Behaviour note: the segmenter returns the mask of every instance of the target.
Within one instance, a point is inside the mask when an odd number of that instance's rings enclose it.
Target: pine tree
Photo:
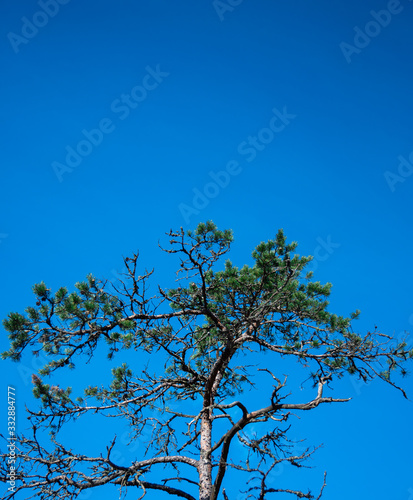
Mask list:
[[[359,312],[343,317],[327,311],[331,285],[315,282],[305,268],[312,258],[295,255],[296,243],[288,243],[282,230],[271,240],[259,244],[252,253],[253,265],[237,268],[230,260],[220,263],[229,251],[233,237],[230,230],[221,231],[211,222],[199,224],[195,231],[169,231],[169,247],[162,250],[179,258],[176,287],[168,289],[159,286],[155,296],[147,295],[153,271],[138,274],[138,253],[125,259],[126,273],[114,286],[89,275],[71,294],[64,286],[53,293],[43,282],[34,286],[35,306],[27,307],[25,314],[10,313],[4,324],[12,344],[3,357],[18,362],[27,350],[46,355],[49,361],[33,378],[33,392],[40,404],[39,411],[28,411],[32,434],[17,436],[18,460],[15,492],[5,494],[4,498],[75,498],[84,490],[111,484],[122,490],[135,488],[141,492],[136,498],[159,491],[191,500],[235,499],[241,490],[247,498],[265,499],[272,493],[293,493],[299,498],[315,498],[312,493],[289,488],[273,487],[269,479],[274,468],[282,462],[300,468],[313,451],[308,448],[298,454],[291,451],[288,422],[293,412],[308,411],[326,403],[344,403],[350,399],[326,396],[324,390],[346,374],[367,382],[376,377],[404,392],[394,381],[393,373],[406,374],[405,362],[413,356],[404,342],[398,343],[377,330],[361,334],[351,327]],[[86,456],[59,441],[59,432],[69,421],[88,416],[108,416],[112,428],[118,419],[130,427],[131,442],[147,434],[147,448],[129,464],[120,466],[112,458],[116,437],[95,457]],[[113,379],[109,386],[88,386],[75,398],[72,389],[46,383],[45,378],[56,379],[60,371],[76,368],[76,364],[99,355],[106,342],[108,359],[117,360],[125,349],[135,353],[133,367],[124,362],[112,370]],[[313,396],[305,402],[294,402],[285,392],[287,379],[281,380],[275,368],[279,358],[297,361],[313,382]],[[243,392],[245,388],[257,391],[267,404],[255,407]],[[271,380],[267,395],[254,385],[254,372]],[[245,474],[243,485],[225,484],[226,474]],[[3,452],[0,474],[1,481],[7,481],[7,452]],[[234,441],[245,448],[245,456],[233,456]],[[250,366],[248,359],[260,359],[260,367]],[[158,373],[152,371],[150,361],[155,359]],[[50,432],[50,443],[46,443],[44,429]],[[165,476],[157,480],[160,468]]]

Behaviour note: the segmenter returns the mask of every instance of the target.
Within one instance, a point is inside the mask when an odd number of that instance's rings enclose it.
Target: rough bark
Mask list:
[[[212,480],[211,447],[211,438],[212,426],[211,413],[209,409],[205,409],[202,416],[201,421],[200,450],[200,455],[198,468],[199,478],[199,500],[210,500],[212,491]]]

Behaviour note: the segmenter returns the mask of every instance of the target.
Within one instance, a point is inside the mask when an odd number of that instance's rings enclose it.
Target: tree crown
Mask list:
[[[29,415],[34,429],[44,425],[52,430],[54,440],[59,429],[69,420],[87,413],[99,413],[112,417],[120,417],[129,423],[135,440],[148,425],[155,427],[148,448],[153,456],[139,458],[128,468],[117,466],[110,461],[110,446],[106,461],[96,460],[95,468],[102,474],[82,480],[79,470],[73,473],[67,482],[49,479],[53,463],[39,457],[37,439],[22,438],[21,444],[32,468],[40,467],[39,478],[23,485],[35,489],[43,485],[41,477],[48,477],[48,486],[40,490],[48,494],[63,491],[71,498],[89,484],[97,486],[109,483],[158,489],[187,498],[193,498],[189,493],[166,484],[154,484],[142,479],[143,472],[148,474],[159,464],[187,464],[195,468],[199,477],[200,498],[217,499],[228,465],[239,471],[255,472],[262,477],[260,486],[250,486],[250,493],[256,492],[259,499],[274,491],[266,485],[266,478],[276,463],[285,460],[297,464],[309,456],[308,450],[300,456],[287,456],[282,443],[287,430],[279,430],[279,423],[287,420],[292,410],[308,410],[326,402],[343,402],[348,400],[323,397],[323,386],[347,373],[367,381],[377,376],[405,393],[393,380],[392,373],[406,374],[404,362],[413,357],[413,350],[407,350],[406,342],[392,343],[390,337],[376,330],[362,334],[355,332],[351,322],[359,316],[359,310],[344,318],[328,311],[331,284],[312,281],[312,273],[304,271],[311,258],[296,255],[296,242],[288,243],[282,230],[271,240],[259,244],[252,253],[253,265],[238,268],[228,259],[220,270],[217,263],[225,258],[234,239],[230,230],[221,231],[211,221],[200,224],[194,231],[169,231],[169,247],[163,251],[178,256],[177,286],[167,289],[159,286],[156,295],[148,297],[149,283],[153,270],[138,274],[138,253],[126,258],[124,278],[113,285],[91,275],[75,285],[76,290],[70,293],[64,286],[53,293],[43,282],[32,287],[37,302],[26,309],[25,314],[11,313],[3,323],[12,345],[2,356],[19,362],[24,351],[31,348],[34,354],[44,353],[50,359],[33,379],[35,397],[41,400],[41,409]],[[251,410],[235,397],[239,397],[245,384],[251,385],[251,368],[239,362],[239,355],[255,352],[291,358],[308,369],[310,377],[318,388],[317,397],[306,403],[285,403],[281,393],[285,384],[268,368],[262,369],[272,378],[274,385],[266,407]],[[126,362],[112,369],[113,381],[108,387],[87,386],[82,395],[73,400],[71,389],[44,383],[42,378],[66,367],[73,369],[81,356],[91,359],[102,340],[107,343],[109,360],[122,348],[150,354],[159,353],[166,364],[163,373],[154,374],[140,365],[130,367]],[[230,445],[237,438],[255,458],[243,464],[228,461]],[[258,441],[242,433],[250,423],[274,421],[276,430],[265,431]],[[183,410],[170,410],[167,401],[183,402],[189,399],[199,402],[199,413],[190,416]],[[83,458],[62,447],[58,454],[62,470],[67,466],[69,458],[84,465]],[[212,424],[217,420],[226,421],[227,427],[215,441],[211,437]],[[186,422],[187,431],[183,432],[183,424],[172,425],[179,421]],[[154,411],[160,412],[156,419],[146,413]],[[313,496],[299,492],[305,499]]]

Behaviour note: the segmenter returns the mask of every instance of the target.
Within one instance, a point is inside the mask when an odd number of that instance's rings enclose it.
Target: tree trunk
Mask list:
[[[210,410],[204,410],[201,422],[200,449],[199,470],[198,468],[199,476],[199,500],[210,500],[212,491],[212,477],[211,454],[211,435],[212,423]]]

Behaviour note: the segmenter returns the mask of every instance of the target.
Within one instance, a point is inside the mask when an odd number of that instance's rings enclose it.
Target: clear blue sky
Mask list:
[[[288,1],[241,0],[205,1],[63,1],[54,8],[47,2],[3,0],[0,9],[1,91],[2,101],[0,229],[1,317],[32,304],[31,285],[42,280],[52,287],[71,286],[90,272],[112,280],[122,268],[122,257],[140,248],[143,266],[156,267],[159,280],[172,278],[171,264],[157,249],[157,241],[169,228],[190,227],[210,218],[221,228],[233,228],[235,235],[233,259],[238,265],[249,261],[252,248],[260,241],[273,237],[278,228],[284,228],[288,238],[299,242],[298,252],[318,256],[313,266],[317,280],[333,282],[332,310],[345,314],[361,308],[360,329],[365,331],[376,326],[395,337],[413,329],[412,279],[413,234],[411,221],[413,184],[413,3],[409,0]],[[326,467],[329,473],[325,499],[365,498],[413,500],[411,423],[413,404],[377,381],[364,388],[344,379],[333,396],[354,398],[344,407],[330,407],[304,415],[300,425],[310,444],[325,443],[314,459],[309,485],[316,488]],[[2,362],[3,384],[17,385],[20,411],[19,426],[24,428],[23,405],[32,403],[29,376],[35,363],[28,356],[23,368]],[[413,400],[413,377],[403,382]],[[2,351],[9,345],[3,331],[0,346]],[[105,498],[97,490],[90,498]]]

